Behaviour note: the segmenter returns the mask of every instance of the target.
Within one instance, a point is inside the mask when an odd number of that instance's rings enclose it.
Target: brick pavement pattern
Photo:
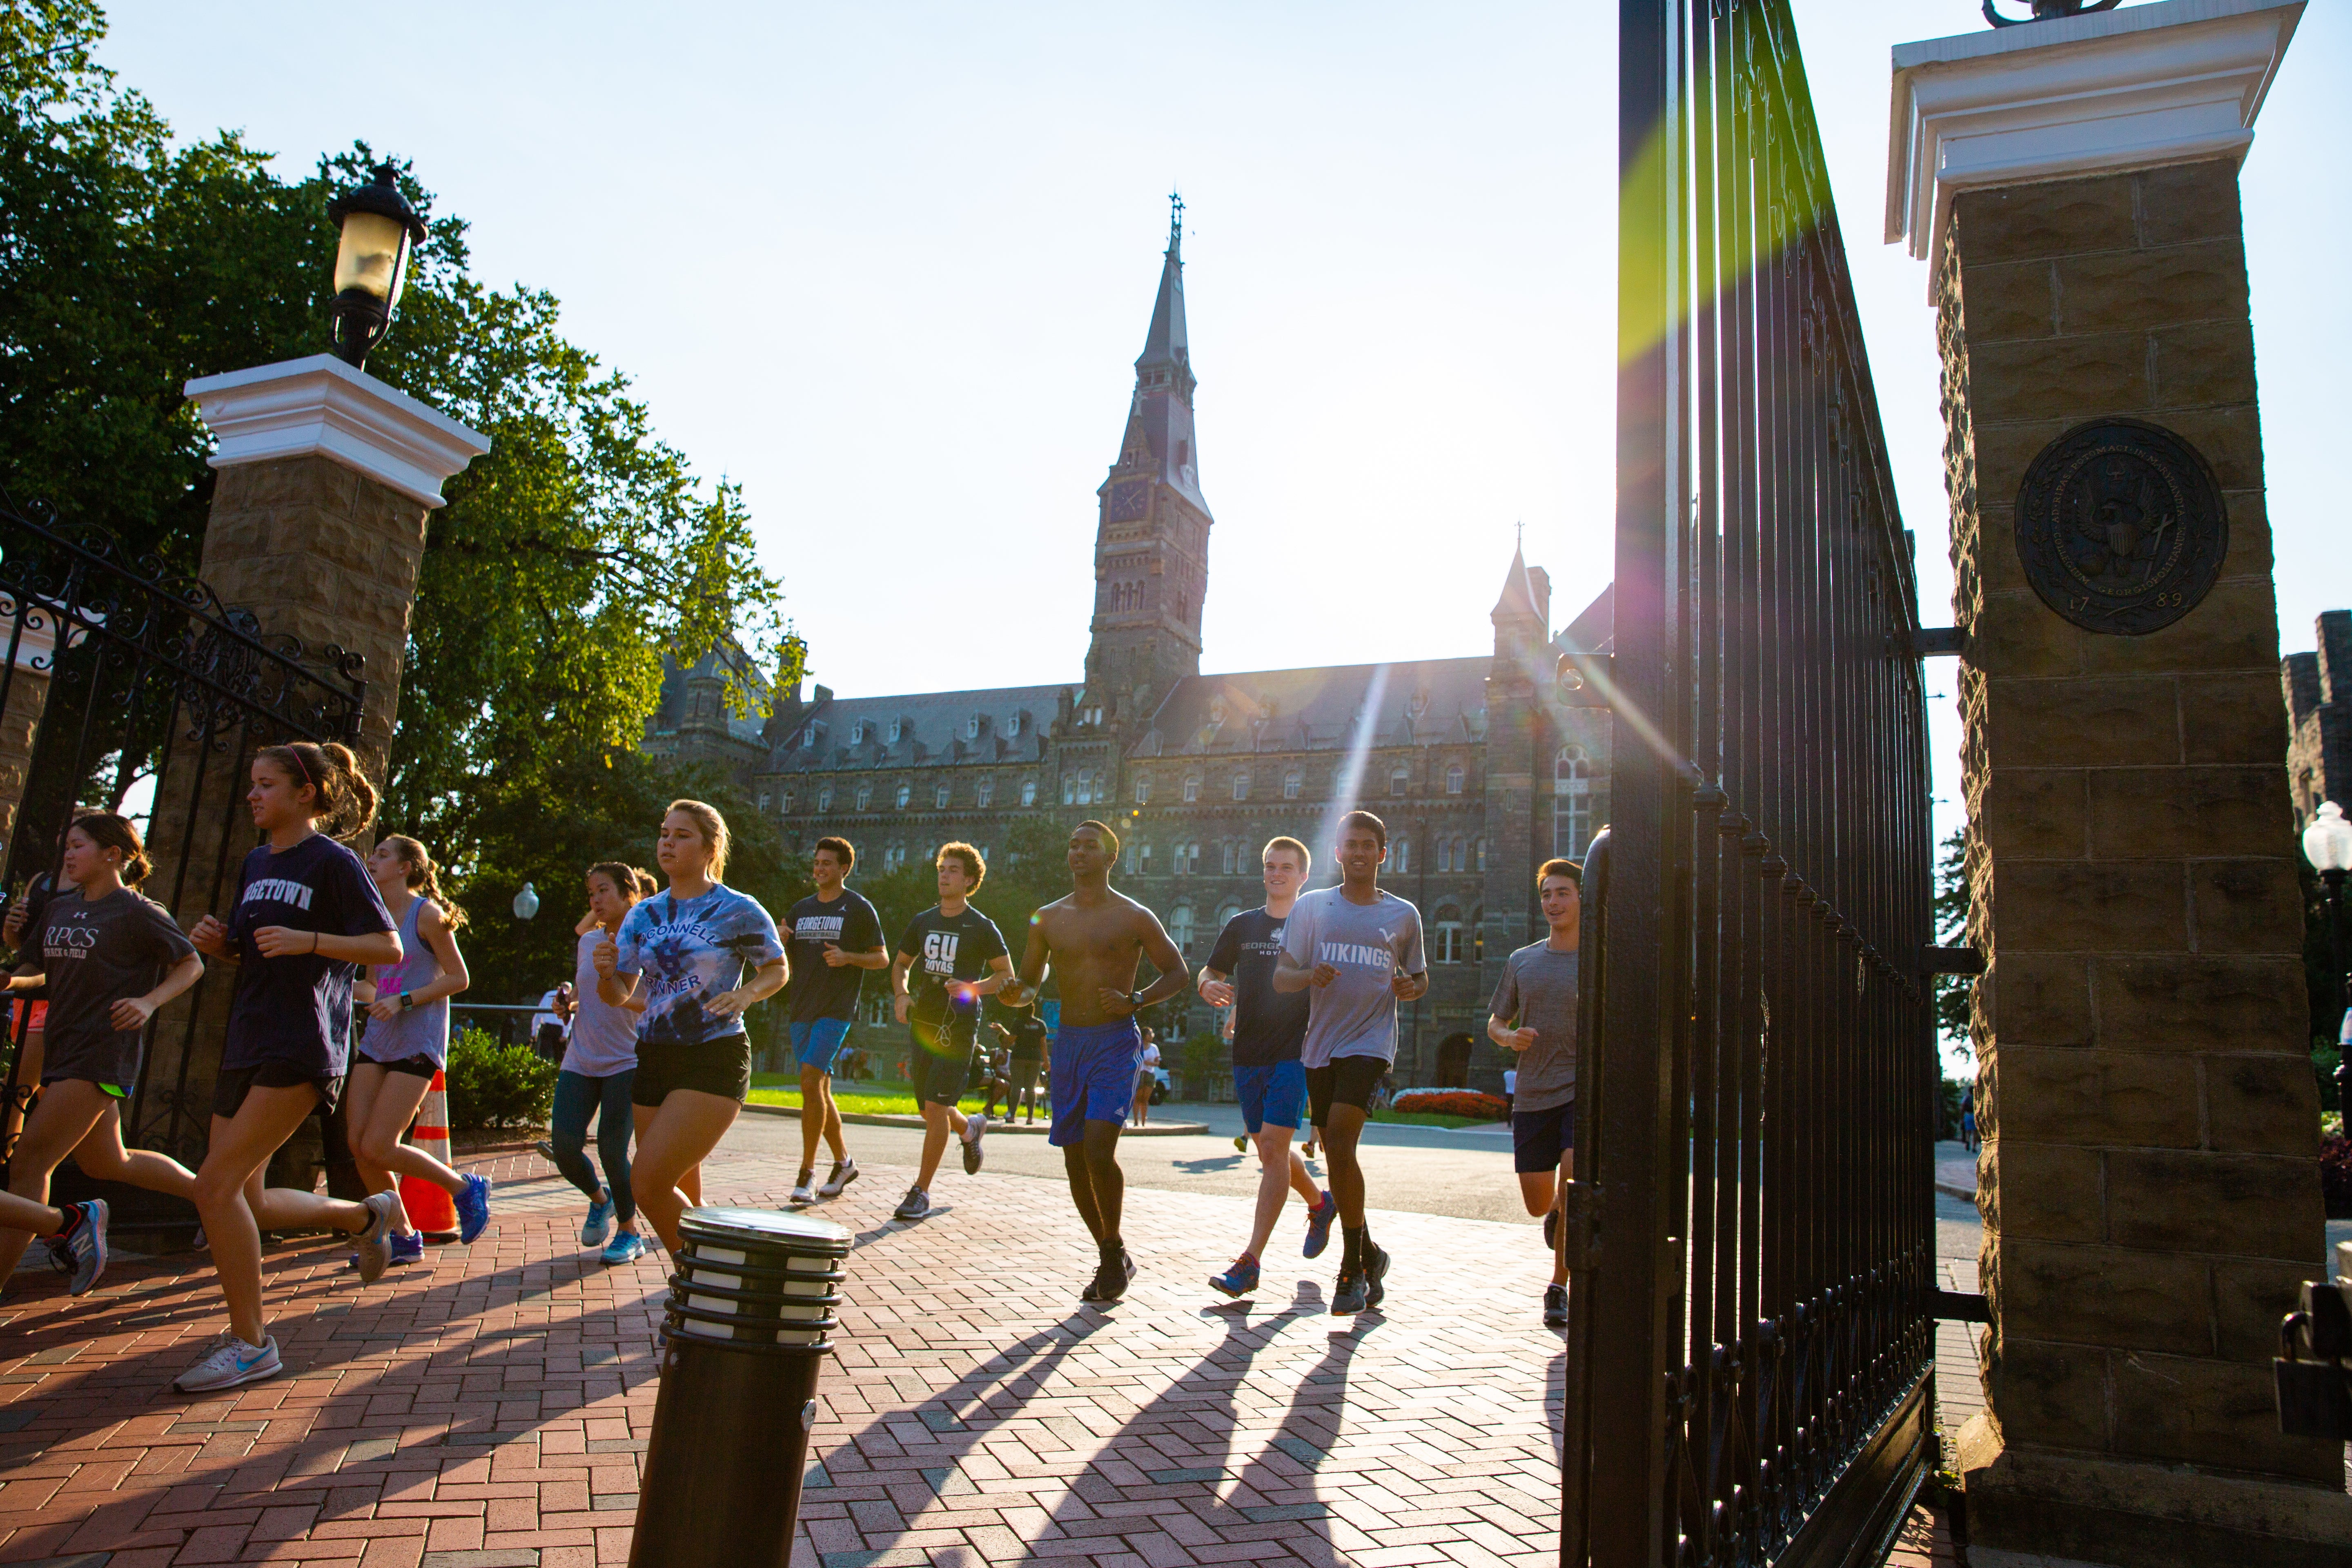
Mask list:
[[[1235,1304],[1207,1290],[1244,1223],[1246,1200],[1132,1189],[1127,1226],[1142,1271],[1126,1301],[1105,1310],[1076,1301],[1095,1256],[1058,1184],[1013,1176],[948,1177],[932,1216],[912,1226],[887,1218],[908,1173],[878,1166],[823,1212],[856,1232],[840,1346],[822,1386],[794,1568],[882,1568],[1064,1557],[1118,1568],[1252,1561],[1549,1568],[1556,1560],[1559,1338],[1536,1320],[1544,1261],[1531,1228],[1415,1215],[1376,1215],[1373,1229],[1397,1258],[1384,1310],[1345,1321],[1323,1310],[1338,1247],[1312,1265],[1295,1256],[1300,1216],[1286,1215],[1265,1296]],[[268,1249],[268,1301],[288,1373],[214,1397],[173,1395],[168,1382],[225,1323],[210,1269],[197,1255],[117,1263],[96,1295],[75,1302],[47,1275],[19,1274],[0,1315],[0,1562],[113,1568],[261,1562],[360,1568],[580,1568],[626,1562],[649,1422],[665,1260],[610,1270],[576,1245],[581,1200],[533,1153],[502,1153],[464,1163],[499,1179],[492,1227],[473,1247],[428,1247],[427,1261],[363,1288],[343,1266],[349,1245],[313,1240]],[[789,1164],[721,1151],[705,1167],[709,1199],[771,1205],[790,1188]],[[1912,1531],[1927,1562],[1948,1563],[1924,1512]]]

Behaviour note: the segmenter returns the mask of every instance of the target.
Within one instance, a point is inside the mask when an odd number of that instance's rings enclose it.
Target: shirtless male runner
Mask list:
[[[1098,1245],[1099,1268],[1080,1300],[1108,1302],[1120,1299],[1137,1269],[1121,1238],[1124,1180],[1116,1157],[1118,1140],[1135,1090],[1143,1047],[1134,1015],[1146,1006],[1181,993],[1191,979],[1183,957],[1150,910],[1108,887],[1108,872],[1118,856],[1119,839],[1112,828],[1090,819],[1071,831],[1066,857],[1075,887],[1071,894],[1035,911],[1015,984],[1005,990],[1008,1005],[1030,1000],[1050,964],[1058,977],[1063,1013],[1050,1051],[1052,1120],[1048,1142],[1062,1150],[1074,1204]],[[1149,988],[1135,988],[1139,962],[1148,957],[1159,973]]]
[[[1357,1147],[1374,1088],[1392,1065],[1396,1048],[1396,1004],[1419,998],[1428,988],[1421,921],[1415,906],[1380,889],[1376,878],[1387,854],[1385,824],[1370,812],[1356,810],[1341,818],[1337,850],[1343,883],[1300,895],[1285,924],[1284,945],[1270,984],[1276,993],[1308,992],[1310,1015],[1301,1048],[1312,1122],[1325,1136],[1331,1191],[1339,1206],[1344,1252],[1329,1310],[1346,1315],[1381,1305],[1390,1257],[1368,1237],[1364,1181]]]

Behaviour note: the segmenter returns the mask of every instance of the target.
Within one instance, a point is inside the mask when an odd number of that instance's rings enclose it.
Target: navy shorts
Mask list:
[[[1048,1144],[1066,1148],[1082,1141],[1084,1121],[1098,1121],[1123,1125],[1130,1111],[1141,1063],[1142,1043],[1139,1026],[1130,1016],[1097,1026],[1062,1025],[1051,1045],[1049,1079],[1052,1116]]]
[[[835,1058],[847,1037],[852,1020],[834,1018],[821,1018],[808,1021],[792,1021],[787,1027],[797,1063],[831,1074]]]
[[[919,1103],[954,1107],[971,1086],[978,1016],[960,1009],[940,1021],[915,1020],[910,1026],[913,1040],[909,1061],[912,1084]]]
[[[1563,1105],[1541,1110],[1513,1112],[1512,1124],[1516,1172],[1522,1173],[1540,1173],[1557,1169],[1562,1154],[1574,1149],[1575,1101],[1571,1100]]]
[[[1256,1134],[1266,1125],[1296,1130],[1307,1110],[1307,1079],[1304,1067],[1297,1058],[1265,1066],[1234,1066],[1233,1072],[1236,1093],[1249,1134]]]

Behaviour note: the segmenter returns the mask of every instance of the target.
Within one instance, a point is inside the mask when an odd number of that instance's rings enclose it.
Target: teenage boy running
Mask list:
[[[1565,1261],[1558,1244],[1559,1201],[1564,1183],[1572,1178],[1577,1061],[1581,867],[1574,861],[1556,858],[1544,863],[1538,873],[1538,899],[1549,930],[1548,939],[1511,952],[1490,1009],[1486,1031],[1496,1044],[1518,1054],[1512,1121],[1517,1171],[1528,1214],[1543,1215],[1546,1245],[1554,1257],[1553,1277],[1543,1296],[1543,1321],[1551,1328],[1568,1325]]]
[[[982,1139],[989,1123],[985,1114],[967,1118],[956,1106],[969,1081],[982,996],[996,993],[1010,973],[1012,960],[995,923],[967,903],[984,880],[985,864],[973,846],[959,842],[943,845],[935,859],[940,904],[915,916],[902,933],[891,969],[895,1017],[910,1027],[914,1042],[909,1066],[926,1131],[919,1178],[895,1211],[895,1218],[921,1219],[929,1210],[928,1193],[945,1150],[950,1127],[963,1139],[963,1170],[975,1174],[982,1165]],[[919,966],[921,973],[910,994],[908,971]]]
[[[790,1038],[800,1070],[803,1159],[790,1201],[803,1204],[838,1195],[860,1173],[846,1151],[831,1083],[835,1063],[855,1018],[864,971],[887,969],[890,962],[877,910],[867,900],[843,885],[855,865],[855,849],[847,840],[829,836],[817,841],[811,864],[816,892],[794,904],[788,920],[791,988],[787,1000]],[[811,1187],[820,1137],[831,1147],[834,1165],[823,1187]]]
[[[1304,1256],[1312,1258],[1323,1253],[1338,1207],[1330,1193],[1319,1192],[1290,1142],[1307,1106],[1307,1082],[1299,1054],[1308,1022],[1309,1000],[1304,993],[1280,994],[1272,985],[1286,924],[1310,870],[1310,852],[1296,838],[1276,837],[1262,851],[1265,906],[1236,915],[1225,925],[1198,979],[1198,993],[1213,1006],[1232,1008],[1233,1077],[1248,1133],[1256,1142],[1261,1160],[1261,1180],[1250,1242],[1234,1265],[1208,1283],[1227,1297],[1253,1293],[1260,1279],[1260,1262],[1290,1189],[1298,1191],[1309,1208]]]
[[[1390,1258],[1367,1235],[1364,1181],[1357,1148],[1372,1089],[1392,1063],[1396,1047],[1396,1003],[1419,998],[1428,989],[1421,923],[1415,906],[1379,889],[1376,876],[1386,857],[1385,825],[1371,813],[1357,810],[1341,818],[1337,852],[1343,876],[1342,885],[1304,893],[1292,909],[1272,985],[1279,993],[1309,993],[1309,1021],[1302,1047],[1312,1121],[1322,1133],[1343,1230],[1343,1258],[1330,1308],[1334,1314],[1354,1313],[1380,1304]]]
[[[1088,820],[1071,831],[1066,857],[1073,880],[1073,893],[1035,911],[1022,959],[1016,1001],[1028,1001],[1050,964],[1059,978],[1063,1014],[1051,1049],[1051,1145],[1061,1148],[1074,1204],[1098,1245],[1098,1268],[1080,1300],[1107,1302],[1120,1299],[1137,1269],[1121,1239],[1124,1178],[1116,1158],[1118,1139],[1135,1090],[1143,1049],[1135,1014],[1181,991],[1191,979],[1183,957],[1150,910],[1108,887],[1108,873],[1118,854],[1118,837],[1107,825]],[[1138,967],[1148,957],[1159,973],[1149,988],[1135,988]]]

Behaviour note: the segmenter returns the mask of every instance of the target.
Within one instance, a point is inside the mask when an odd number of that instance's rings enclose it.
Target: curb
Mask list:
[[[1210,1130],[1204,1122],[1170,1122],[1123,1128],[1122,1138],[1208,1134]],[[925,1125],[924,1119],[916,1115],[842,1112],[841,1119],[845,1124],[919,1129]],[[1045,1135],[1050,1130],[1048,1122],[1016,1123],[992,1120],[988,1129],[990,1135],[1011,1132],[1020,1135]],[[800,1108],[746,1101],[740,1109],[747,1113],[800,1119]]]
[[[1936,1192],[1962,1201],[1974,1203],[1979,1194],[1972,1188],[1965,1188],[1940,1181],[1934,1183]]]

